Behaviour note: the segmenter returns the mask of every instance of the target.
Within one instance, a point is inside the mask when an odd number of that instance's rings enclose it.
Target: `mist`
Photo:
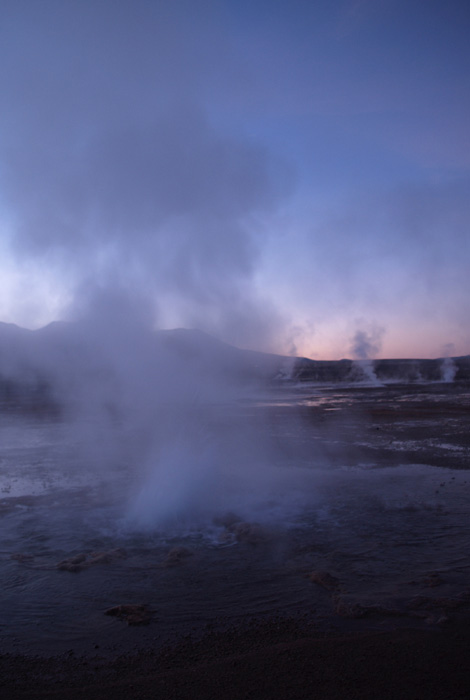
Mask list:
[[[457,373],[458,368],[453,359],[449,357],[442,359],[441,370],[441,378],[443,382],[448,383],[453,382]]]
[[[277,649],[283,625],[294,646],[317,631],[437,626],[468,608],[468,491],[469,282],[468,19],[450,3],[254,2],[171,0],[3,0],[0,11],[0,357],[0,587],[4,595],[0,646],[10,678],[16,654],[33,655],[29,684],[49,669],[36,655],[49,655],[63,682],[61,662],[71,664],[74,687],[114,682],[102,660],[112,656],[121,686],[129,670],[150,663],[153,680],[158,646],[181,647],[192,663],[199,634],[230,655],[232,640],[247,628],[250,649],[259,621],[262,643]],[[146,651],[127,665],[121,654]]]
[[[77,470],[78,474],[64,474],[65,479],[81,475],[81,481],[105,489],[114,504],[114,528],[129,532],[184,532],[193,527],[211,528],[214,519],[231,511],[242,521],[273,523],[294,513],[313,496],[314,480],[296,467],[294,454],[288,471],[279,459],[284,443],[266,410],[252,403],[269,396],[269,381],[280,372],[276,364],[269,368],[269,356],[262,355],[250,365],[242,352],[198,331],[154,331],[141,301],[135,306],[126,294],[122,297],[103,290],[93,298],[93,305],[76,312],[75,321],[54,324],[33,332],[13,327],[4,328],[0,366],[1,381],[10,380],[21,386],[39,387],[42,396],[54,405],[75,458],[63,468]],[[257,365],[267,357],[267,370]]]
[[[363,381],[369,382],[377,386],[381,384],[376,375],[374,367],[374,361],[377,357],[382,347],[382,340],[386,329],[375,323],[371,323],[365,328],[359,328],[355,333],[351,340],[350,349],[353,359],[352,378],[356,380],[358,376],[363,378]]]
[[[289,212],[298,195],[303,164],[277,142],[265,138],[255,117],[260,118],[259,89],[269,101],[274,96],[258,53],[248,39],[250,61],[244,62],[233,21],[213,2],[196,14],[190,3],[154,4],[70,3],[66,6],[51,0],[38,7],[6,2],[1,32],[2,88],[6,105],[0,116],[2,203],[9,254],[19,267],[44,269],[51,284],[49,302],[62,324],[38,330],[28,348],[15,337],[1,363],[3,376],[47,382],[70,427],[70,438],[86,464],[104,472],[122,462],[131,467],[128,502],[130,520],[147,528],[190,512],[205,518],[204,510],[239,508],[256,511],[254,494],[279,489],[284,479],[274,465],[278,436],[272,434],[268,416],[260,409],[256,426],[236,413],[237,402],[262,388],[246,377],[236,353],[228,363],[226,351],[194,334],[182,345],[156,330],[182,327],[204,331],[239,348],[296,354],[306,335],[315,338],[315,317],[298,322],[279,298],[295,286],[294,276],[306,266],[311,293],[301,296],[320,298],[324,306],[318,317],[331,313],[331,289],[352,298],[369,283],[363,268],[366,250],[381,251],[393,246],[375,237],[377,201],[371,212],[358,200],[351,206],[355,216],[340,211],[324,236],[319,221],[307,227],[315,232],[300,248]],[[361,320],[350,343],[355,376],[377,384],[373,362],[381,350],[384,328]],[[414,197],[400,199],[398,242],[407,237],[419,214]],[[273,253],[282,262],[271,279],[267,265]],[[283,34],[278,49],[287,56],[293,37]],[[318,260],[327,262],[319,273],[310,253],[314,242]],[[329,166],[319,164],[314,178],[315,188]],[[241,124],[237,101],[253,118]],[[282,486],[287,501],[297,488]],[[443,377],[450,377],[451,369],[443,364]],[[20,289],[18,305],[29,295]]]
[[[201,82],[208,73],[216,78],[218,55],[229,65],[224,36],[211,31],[218,14],[204,11],[193,16],[189,3],[120,5],[47,2],[40,10],[30,6],[24,17],[8,2],[4,9],[7,30],[2,31],[2,61],[15,67],[3,80],[6,108],[1,115],[2,205],[12,216],[11,252],[18,262],[43,266],[58,283],[54,303],[65,324],[41,330],[24,357],[3,358],[2,373],[17,377],[26,371],[46,378],[70,426],[70,436],[86,463],[104,472],[126,462],[133,475],[129,485],[129,520],[147,527],[210,507],[232,507],[229,493],[256,491],[253,482],[265,468],[268,447],[247,428],[235,439],[234,428],[226,427],[223,446],[213,425],[222,405],[230,404],[241,392],[216,355],[189,348],[187,356],[176,354],[154,331],[170,327],[198,328],[241,347],[278,350],[289,322],[257,285],[256,275],[267,233],[266,220],[276,215],[295,187],[295,172],[288,162],[248,135],[231,133],[208,107]],[[241,488],[228,483],[236,468]]]
[[[54,310],[63,320],[89,300],[91,288],[124,294],[151,307],[153,327],[198,327],[239,345],[265,350],[281,346],[283,330],[289,323],[256,285],[255,277],[267,233],[266,220],[275,216],[294,188],[295,176],[291,165],[258,141],[243,134],[234,134],[217,123],[197,85],[221,49],[223,36],[208,38],[213,19],[205,11],[191,20],[186,3],[176,3],[170,8],[123,4],[119,13],[111,2],[94,7],[72,3],[66,8],[49,1],[42,10],[21,18],[12,6],[4,8],[11,27],[2,37],[2,60],[16,69],[5,77],[2,85],[8,106],[2,113],[2,204],[11,221],[11,250],[16,262],[44,266],[55,281]]]

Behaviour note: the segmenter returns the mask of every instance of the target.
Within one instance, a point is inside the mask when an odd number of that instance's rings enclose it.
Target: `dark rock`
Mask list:
[[[257,544],[269,541],[272,537],[272,533],[258,523],[242,522],[236,522],[227,529],[233,534],[238,542],[246,542],[252,544]]]
[[[441,585],[445,582],[440,575],[436,573],[432,573],[420,579],[416,580],[409,581],[411,585],[420,585],[424,587],[430,587],[428,588],[436,587]]]
[[[327,590],[332,592],[340,590],[341,586],[338,578],[325,571],[314,571],[309,574],[309,578],[312,582],[317,584],[321,586]]]
[[[15,560],[21,562],[31,561],[34,557],[33,555],[29,554],[18,553],[14,553],[9,557],[13,560]]]
[[[405,613],[395,608],[391,608],[378,604],[369,604],[359,603],[355,601],[348,600],[341,597],[335,598],[335,613],[342,617],[354,619],[358,619],[368,617],[396,617],[405,615]]]
[[[64,571],[76,572],[80,571],[85,568],[85,563],[87,558],[87,554],[81,553],[68,559],[62,561],[57,564],[57,569]]]
[[[163,567],[171,567],[180,565],[184,560],[193,555],[192,551],[185,547],[181,546],[172,548],[168,553],[163,563]]]
[[[128,625],[132,626],[143,625],[147,625],[151,620],[151,612],[146,604],[122,604],[110,608],[105,611],[105,615],[114,616],[121,620],[126,621]]]
[[[228,529],[232,527],[236,524],[242,522],[242,518],[238,516],[233,512],[229,511],[221,515],[218,515],[213,518],[213,522],[215,525],[224,527]]]
[[[107,564],[117,559],[121,559],[126,558],[127,554],[125,550],[121,548],[117,548],[107,551],[95,551],[88,554],[86,553],[82,553],[68,559],[63,560],[57,564],[57,569],[63,571],[78,572],[97,564]]]
[[[467,590],[454,597],[442,597],[420,596],[416,596],[407,602],[407,608],[413,610],[421,610],[432,611],[437,609],[442,610],[449,610],[461,608],[470,604],[470,594]]]

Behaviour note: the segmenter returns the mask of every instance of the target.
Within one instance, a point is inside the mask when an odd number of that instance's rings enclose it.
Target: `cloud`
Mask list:
[[[300,351],[313,323],[316,339],[341,326],[340,346],[351,334],[350,318],[377,318],[387,326],[387,343],[395,326],[434,315],[463,328],[468,317],[468,250],[469,188],[464,141],[468,101],[465,91],[466,24],[454,8],[424,10],[414,2],[412,12],[399,3],[359,1],[311,6],[301,2],[273,8],[267,3],[231,6],[210,0],[199,8],[187,0],[168,3],[46,0],[40,3],[4,1],[0,31],[0,87],[4,103],[0,116],[0,207],[11,232],[18,267],[34,276],[34,265],[46,279],[51,309],[61,307],[71,295],[80,308],[82,291],[107,288],[117,296],[125,292],[159,307],[160,323],[201,326],[239,344],[271,346],[275,336],[296,334],[284,347]],[[28,295],[20,294],[9,306],[24,304],[34,312]],[[445,336],[461,348],[462,343],[448,328]]]
[[[219,323],[250,343],[255,334],[268,343],[269,328],[282,319],[272,310],[267,323],[259,323],[266,302],[251,287],[263,237],[262,217],[275,211],[294,186],[291,170],[265,147],[214,125],[196,88],[209,66],[214,70],[214,52],[222,49],[220,35],[210,29],[218,13],[205,13],[195,18],[187,2],[157,9],[144,3],[126,4],[101,3],[96,6],[48,2],[41,12],[24,17],[10,8],[10,22],[16,41],[5,35],[2,81],[4,100],[9,105],[0,118],[3,204],[13,219],[15,252],[21,258],[48,265],[74,285],[76,291],[107,287],[121,293],[122,289],[176,309],[182,324],[205,321],[207,326]],[[230,64],[230,50],[222,52],[222,63]]]

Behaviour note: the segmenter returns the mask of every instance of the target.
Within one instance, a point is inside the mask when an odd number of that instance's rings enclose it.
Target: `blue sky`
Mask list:
[[[33,328],[59,318],[75,318],[95,308],[138,306],[155,327],[196,326],[236,345],[326,359],[354,356],[357,335],[368,339],[376,357],[406,357],[469,353],[470,244],[470,47],[470,12],[464,2],[380,0],[235,2],[157,1],[16,0],[2,3],[0,29],[0,319]]]

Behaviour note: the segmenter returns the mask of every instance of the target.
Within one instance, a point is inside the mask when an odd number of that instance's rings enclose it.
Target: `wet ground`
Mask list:
[[[183,460],[172,461],[172,480],[161,464],[146,482],[127,450],[106,457],[106,469],[97,469],[97,451],[83,451],[84,439],[100,444],[100,431],[78,431],[56,417],[32,415],[5,408],[0,415],[0,518],[1,522],[0,571],[3,605],[0,627],[0,651],[33,654],[73,653],[110,656],[139,649],[159,648],[188,634],[194,637],[230,627],[288,617],[327,630],[389,629],[399,627],[437,628],[468,613],[470,606],[470,387],[462,384],[439,384],[375,387],[287,386],[213,410],[197,407],[205,438],[190,439]],[[162,522],[155,516],[151,503],[174,503],[179,516]],[[187,439],[175,432],[176,443]],[[199,449],[209,441],[212,450]]]

